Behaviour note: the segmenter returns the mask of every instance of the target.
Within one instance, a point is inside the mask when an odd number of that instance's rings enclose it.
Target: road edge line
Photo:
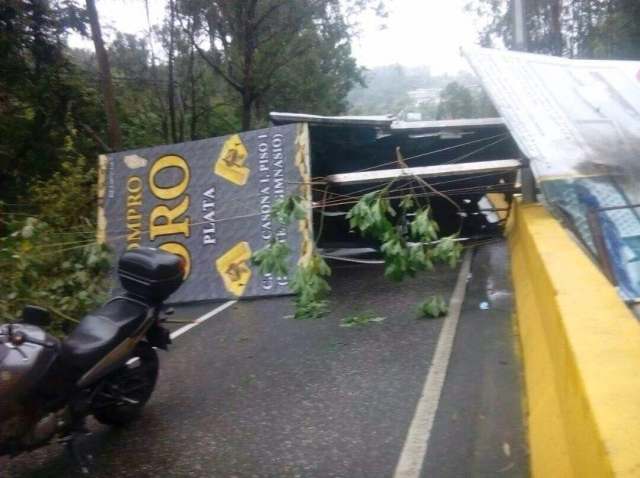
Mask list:
[[[393,477],[398,478],[416,478],[420,476],[423,464],[427,454],[429,441],[444,384],[463,303],[465,297],[473,249],[469,249],[464,257],[452,296],[449,305],[449,312],[444,321],[430,368],[423,387],[421,396],[418,401]]]
[[[193,328],[201,324],[219,313],[223,311],[232,305],[238,302],[237,300],[231,300],[222,304],[216,308],[204,314],[192,322],[176,330],[170,334],[170,338],[173,340],[182,335]]]

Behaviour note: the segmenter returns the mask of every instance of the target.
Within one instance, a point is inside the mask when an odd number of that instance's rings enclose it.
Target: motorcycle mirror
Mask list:
[[[51,316],[49,311],[45,308],[33,305],[28,305],[23,308],[22,314],[22,322],[27,324],[36,326],[41,327],[45,327],[51,323]]]

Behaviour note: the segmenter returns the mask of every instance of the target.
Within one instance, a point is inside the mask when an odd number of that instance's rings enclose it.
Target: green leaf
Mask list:
[[[456,241],[457,235],[443,237],[434,248],[432,254],[433,258],[438,261],[449,264],[453,269],[458,263],[462,254],[463,248],[460,242]]]
[[[416,240],[422,242],[431,242],[438,238],[438,224],[431,218],[430,209],[425,209],[416,212],[414,219],[410,224],[409,227],[412,237]]]
[[[364,312],[366,313],[359,314],[349,317],[343,319],[340,324],[340,327],[347,328],[359,327],[367,325],[373,323],[380,323],[387,319],[384,317],[376,316],[370,312]]]
[[[258,267],[262,274],[273,274],[278,277],[283,277],[288,275],[288,258],[290,254],[290,249],[286,243],[274,240],[267,246],[257,251],[252,255],[251,262]]]
[[[307,210],[304,199],[300,196],[295,195],[291,195],[275,202],[272,209],[272,215],[281,225],[289,225],[293,219],[298,220],[304,219],[307,215]]]
[[[328,304],[325,298],[331,289],[325,278],[329,276],[331,272],[330,269],[323,258],[314,252],[307,264],[300,266],[297,270],[290,285],[292,290],[296,293],[295,304],[296,308],[294,316],[295,319],[317,319],[323,317],[326,313],[328,309]]]
[[[385,190],[380,190],[369,193],[363,196],[349,212],[347,215],[352,230],[359,230],[362,235],[367,235],[376,238],[380,238],[388,231],[394,227],[389,218],[395,217],[396,213],[387,199]]]
[[[446,315],[448,311],[448,306],[446,302],[442,296],[438,295],[429,298],[425,301],[419,305],[419,310],[421,318],[437,318],[442,317]]]
[[[415,201],[413,196],[411,195],[407,195],[403,197],[403,198],[399,205],[399,206],[402,210],[406,212],[412,210],[415,206]]]

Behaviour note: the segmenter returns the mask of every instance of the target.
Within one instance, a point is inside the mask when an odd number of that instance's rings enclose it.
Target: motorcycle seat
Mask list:
[[[87,371],[124,340],[135,332],[137,328],[141,326],[147,316],[148,306],[135,300],[124,297],[116,297],[92,313],[86,315],[62,343],[61,352],[62,359],[71,366],[82,371]]]

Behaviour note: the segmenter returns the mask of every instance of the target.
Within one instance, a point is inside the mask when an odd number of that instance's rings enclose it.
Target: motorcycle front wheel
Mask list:
[[[146,342],[138,342],[130,358],[125,365],[105,378],[96,394],[92,408],[94,417],[101,423],[108,425],[123,426],[128,424],[140,417],[143,408],[154,390],[158,375],[159,367],[159,361],[156,351]]]

